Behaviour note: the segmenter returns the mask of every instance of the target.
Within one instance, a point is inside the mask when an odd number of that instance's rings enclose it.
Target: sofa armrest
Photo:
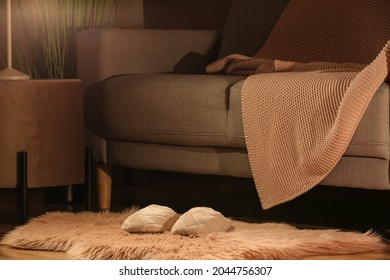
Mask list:
[[[219,48],[220,38],[219,32],[207,30],[163,30],[141,29],[95,29],[80,32],[77,41],[77,64],[78,78],[82,79],[86,87],[104,80],[112,76],[124,74],[139,73],[204,73],[206,65],[216,60]]]

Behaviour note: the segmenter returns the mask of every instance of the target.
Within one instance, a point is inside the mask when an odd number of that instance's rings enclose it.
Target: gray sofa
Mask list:
[[[95,160],[98,164],[98,186],[100,194],[100,209],[110,208],[110,166],[204,174],[223,175],[239,177],[252,177],[246,149],[242,122],[240,93],[245,77],[222,75],[205,75],[205,66],[221,57],[234,53],[253,55],[266,40],[279,16],[288,4],[288,0],[248,1],[233,1],[227,21],[223,32],[208,30],[105,29],[83,31],[78,38],[78,77],[84,81],[85,95],[85,106],[88,144],[93,146]],[[389,189],[389,86],[383,83],[370,104],[348,148],[338,164],[321,184],[325,185],[372,189]]]

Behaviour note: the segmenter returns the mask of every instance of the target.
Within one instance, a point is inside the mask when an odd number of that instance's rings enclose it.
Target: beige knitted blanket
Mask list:
[[[390,36],[390,16],[390,1],[380,0],[352,0],[348,1],[332,0],[323,1],[311,0],[292,0],[278,22],[263,48],[253,57],[238,55],[231,55],[208,66],[207,71],[211,73],[221,73],[250,76],[245,81],[242,92],[242,106],[245,137],[253,176],[263,208],[267,209],[278,204],[291,200],[314,187],[326,177],[338,162],[348,146],[356,128],[372,97],[379,87],[387,78],[389,72]],[[363,38],[362,29],[367,33]],[[347,16],[350,11],[354,16]]]

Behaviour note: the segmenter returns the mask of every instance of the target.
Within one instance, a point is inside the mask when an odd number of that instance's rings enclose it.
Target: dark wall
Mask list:
[[[116,26],[120,28],[143,28],[144,24],[144,17],[143,13],[144,9],[143,4],[144,0],[120,0],[118,8]]]
[[[223,30],[229,9],[233,0],[120,0],[117,16],[117,22],[116,26],[121,28],[125,27],[136,28],[177,29],[208,29]]]
[[[144,22],[145,28],[156,28],[189,29],[209,29],[222,30],[224,27],[226,19],[232,0],[151,0],[144,0]]]

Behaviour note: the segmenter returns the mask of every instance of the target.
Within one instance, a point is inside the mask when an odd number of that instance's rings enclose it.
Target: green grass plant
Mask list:
[[[17,24],[16,33],[13,40],[14,44],[13,50],[15,67],[27,73],[33,78],[39,79],[44,78],[59,79],[76,77],[76,64],[75,45],[77,33],[85,29],[110,27],[115,24],[116,13],[119,0],[17,0],[17,5],[13,4],[17,14],[16,19]]]

